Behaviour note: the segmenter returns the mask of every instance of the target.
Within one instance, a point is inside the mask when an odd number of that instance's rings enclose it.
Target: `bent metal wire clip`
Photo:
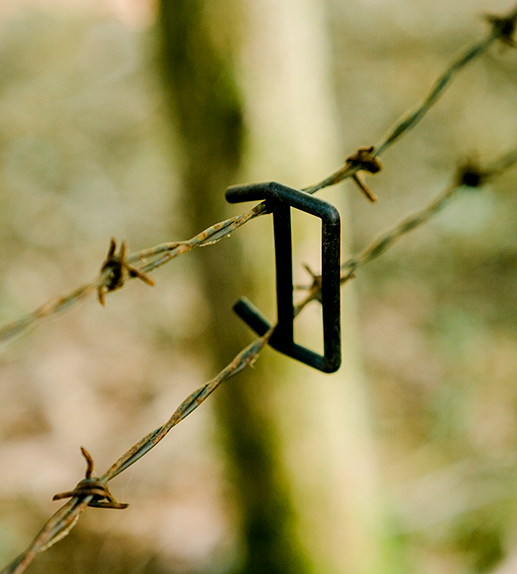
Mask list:
[[[226,192],[226,200],[231,203],[250,201],[266,200],[267,210],[273,214],[275,247],[277,306],[277,323],[268,344],[276,350],[292,358],[326,373],[332,373],[338,370],[341,364],[340,287],[340,214],[333,205],[306,192],[294,189],[276,182],[255,184],[229,187]],[[324,354],[319,354],[294,342],[294,318],[291,219],[290,208],[292,207],[322,219],[321,271],[322,291],[323,342]],[[243,297],[234,306],[234,311],[261,337],[272,327],[267,319],[247,298]]]

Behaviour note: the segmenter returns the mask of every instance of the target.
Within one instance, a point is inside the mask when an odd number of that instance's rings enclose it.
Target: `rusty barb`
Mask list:
[[[375,238],[358,254],[347,259],[341,266],[341,274],[340,281],[341,285],[356,277],[354,271],[377,258],[390,248],[399,238],[419,227],[444,208],[451,199],[463,189],[478,189],[497,176],[502,174],[517,164],[517,148],[514,148],[484,169],[474,157],[469,158],[458,166],[452,183],[424,208],[404,218],[392,228]],[[305,266],[312,279],[312,285],[297,285],[294,289],[306,291],[306,296],[294,307],[296,316],[309,302],[321,300],[321,277]]]
[[[514,10],[511,14],[505,17],[501,17],[487,13],[484,18],[492,27],[492,34],[502,42],[508,46],[515,47],[516,45],[514,37],[517,23],[517,10]]]
[[[104,283],[97,288],[99,302],[104,306],[105,302],[105,294],[116,290],[122,288],[128,277],[140,279],[148,285],[153,286],[156,284],[149,275],[129,265],[126,259],[127,245],[125,241],[122,241],[118,255],[114,254],[117,246],[115,238],[111,238],[110,245],[106,259],[103,263],[101,269],[101,275],[106,277]]]
[[[456,176],[456,186],[463,186],[473,188],[478,188],[482,186],[492,174],[487,171],[482,169],[478,161],[472,158],[468,158],[464,163],[459,166]]]
[[[357,169],[357,171],[351,175],[352,179],[371,202],[375,202],[377,199],[375,195],[370,191],[366,185],[360,178],[358,174],[359,171],[364,171],[371,174],[377,173],[382,169],[382,165],[380,161],[374,154],[374,146],[369,147],[359,148],[355,154],[346,159],[346,165]]]
[[[321,181],[299,191],[280,184],[255,184],[236,191],[235,201],[263,200],[247,212],[215,224],[188,240],[163,243],[150,248],[128,254],[126,242],[122,242],[118,251],[115,239],[111,239],[107,256],[98,275],[90,282],[49,300],[32,312],[0,328],[0,346],[25,333],[44,319],[74,307],[96,293],[100,302],[104,306],[106,294],[122,288],[127,280],[137,278],[149,285],[155,284],[148,274],[177,257],[199,247],[211,245],[228,236],[256,217],[271,213],[277,224],[275,250],[280,287],[277,291],[277,324],[272,325],[249,305],[241,305],[242,317],[261,336],[237,354],[220,373],[188,396],[165,423],[142,438],[128,450],[100,477],[93,477],[93,459],[85,448],[80,448],[88,466],[85,476],[72,491],[56,494],[54,500],[70,498],[48,521],[26,549],[2,570],[0,574],[21,574],[38,554],[46,550],[69,533],[86,507],[122,509],[129,505],[116,501],[107,488],[107,483],[139,460],[160,443],[175,426],[193,412],[224,382],[254,364],[265,347],[269,345],[292,357],[327,372],[336,371],[341,360],[339,319],[339,287],[353,277],[356,270],[381,255],[401,237],[419,227],[440,211],[460,190],[477,189],[490,179],[517,164],[517,148],[512,150],[485,169],[481,169],[476,161],[466,161],[459,167],[450,185],[424,208],[404,218],[396,225],[376,237],[361,251],[340,264],[337,221],[323,201],[310,202],[306,197],[351,177],[371,202],[376,198],[359,177],[359,172],[374,174],[381,170],[380,156],[421,121],[438,101],[457,74],[483,54],[497,41],[512,47],[516,45],[517,11],[516,7],[506,16],[485,15],[485,19],[491,26],[490,32],[459,53],[432,85],[423,100],[395,122],[386,135],[374,146],[360,148],[335,171]],[[328,228],[322,234],[322,271],[319,275],[306,266],[312,283],[305,287],[292,286],[291,239],[287,237],[290,224],[290,207],[305,210],[304,206],[312,206],[307,212],[319,217]],[[318,300],[324,309],[324,355],[320,356],[293,343],[293,320],[308,302]],[[295,306],[293,302],[293,288],[306,290],[305,299]],[[266,189],[266,196],[251,196]]]
[[[54,495],[53,500],[58,500],[68,498],[75,498],[80,499],[91,496],[93,498],[88,502],[88,506],[99,508],[126,509],[130,504],[117,502],[110,492],[106,483],[98,478],[92,476],[94,464],[91,455],[84,447],[80,447],[83,455],[87,463],[87,467],[85,475],[85,479],[81,480],[72,491],[65,492]]]

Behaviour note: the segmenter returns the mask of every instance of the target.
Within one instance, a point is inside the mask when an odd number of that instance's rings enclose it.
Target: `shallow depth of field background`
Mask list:
[[[282,476],[293,512],[293,531],[308,572],[453,574],[513,571],[517,556],[517,170],[513,170],[479,190],[463,191],[442,213],[366,267],[343,289],[344,365],[338,374],[324,377],[267,349],[255,364],[253,378],[268,381],[256,397],[273,423]],[[0,321],[9,322],[96,275],[113,235],[134,250],[186,237],[187,218],[180,174],[185,151],[168,107],[161,76],[155,4],[148,1],[8,0],[0,8]],[[21,552],[60,503],[50,501],[55,493],[70,490],[85,474],[79,445],[91,451],[99,474],[136,441],[162,423],[188,394],[223,368],[204,343],[208,305],[200,260],[190,253],[156,272],[154,289],[136,280],[107,298],[105,309],[93,300],[44,324],[6,348],[0,357],[0,559],[5,564]],[[222,50],[230,42],[236,54],[235,71],[245,110],[246,152],[239,182],[277,180],[301,189],[325,177],[359,147],[376,143],[400,115],[419,102],[457,52],[486,32],[483,13],[503,14],[513,6],[509,1],[313,0],[229,0],[211,13]],[[36,559],[28,572],[109,573],[224,573],[242,570],[247,552],[231,465],[227,464],[216,413],[209,400],[151,453],[109,485],[114,497],[131,505],[126,511],[88,509],[70,536]],[[517,52],[497,45],[463,72],[425,119],[383,156],[384,171],[366,179],[380,200],[373,206],[348,182],[320,193],[342,210],[344,233],[343,259],[412,211],[420,210],[452,180],[457,165],[470,158],[489,163],[517,145]],[[238,231],[247,273],[257,305],[274,318],[272,231],[264,217]],[[300,263],[318,269],[318,228],[303,219],[295,230],[297,281],[308,282]],[[320,319],[316,305],[301,316],[300,338],[313,344]],[[237,330],[247,342],[253,336],[228,307],[222,330]],[[247,371],[227,383],[228,390],[247,383]],[[229,349],[226,363],[240,349]]]

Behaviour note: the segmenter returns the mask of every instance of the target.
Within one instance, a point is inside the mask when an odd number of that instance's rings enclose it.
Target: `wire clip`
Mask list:
[[[276,350],[292,358],[326,373],[332,373],[338,370],[341,364],[340,287],[340,214],[333,205],[308,193],[274,182],[256,184],[232,186],[226,190],[226,200],[231,203],[265,200],[268,211],[273,214],[275,247],[277,306],[277,324],[268,344]],[[322,243],[321,260],[323,339],[324,355],[319,354],[294,342],[294,318],[291,219],[290,211],[291,207],[320,218],[322,222]],[[241,298],[233,307],[234,311],[261,337],[272,327],[262,313],[246,298]]]

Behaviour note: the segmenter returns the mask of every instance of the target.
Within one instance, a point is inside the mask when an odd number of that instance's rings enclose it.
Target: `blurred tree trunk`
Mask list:
[[[228,216],[223,194],[227,185],[239,182],[239,168],[243,159],[244,123],[242,97],[238,89],[232,57],[240,51],[239,36],[243,5],[249,11],[245,50],[249,69],[244,71],[251,134],[248,145],[255,158],[252,179],[267,180],[274,176],[297,187],[310,184],[340,163],[340,140],[336,126],[331,84],[326,74],[324,5],[313,0],[257,0],[250,4],[237,0],[162,0],[159,5],[164,75],[173,118],[183,149],[183,206],[189,236]],[[274,375],[260,360],[260,377],[251,369],[226,384],[217,394],[216,404],[240,506],[244,558],[239,570],[244,573],[289,573],[318,572],[358,574],[381,572],[379,551],[381,531],[378,515],[373,452],[367,405],[360,374],[357,348],[349,344],[356,339],[355,311],[349,297],[344,302],[344,365],[339,374],[329,377],[289,362],[290,376],[285,376],[286,359],[267,361],[275,367]],[[231,306],[242,293],[253,297],[252,287],[243,275],[239,232],[228,241],[196,252],[209,310],[207,336],[201,345],[213,353],[214,373],[251,339],[237,336],[244,331],[232,316]],[[342,200],[336,199],[342,212],[346,209]],[[243,233],[254,234],[252,224]],[[264,239],[256,237],[257,248]]]
[[[181,207],[185,216],[186,235],[190,236],[229,216],[224,197],[226,186],[237,182],[243,151],[244,131],[242,103],[232,64],[232,52],[235,48],[238,8],[232,0],[163,0],[159,5],[163,75],[174,121],[183,150],[182,165],[183,190]],[[249,370],[217,392],[216,401],[240,508],[242,528],[243,562],[238,568],[243,572],[291,573],[303,574],[302,558],[293,528],[288,492],[283,482],[283,473],[279,465],[272,421],[257,400],[265,383],[256,374]],[[200,278],[203,283],[208,311],[206,337],[199,347],[212,353],[214,374],[251,340],[243,338],[238,319],[233,317],[232,306],[238,297],[245,293],[250,294],[250,281],[245,279],[238,236],[234,235],[231,240],[222,242],[217,246],[197,251]]]

